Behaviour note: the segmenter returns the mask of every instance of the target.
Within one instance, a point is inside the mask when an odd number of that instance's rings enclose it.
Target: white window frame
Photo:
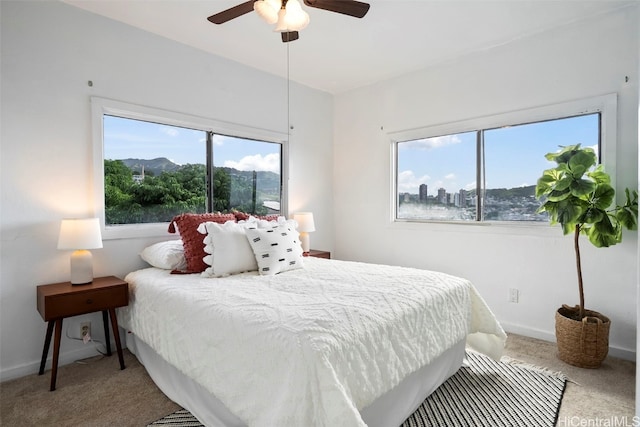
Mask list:
[[[287,134],[281,132],[221,121],[109,99],[91,96],[93,153],[93,183],[95,214],[100,219],[103,240],[166,236],[168,223],[121,224],[117,225],[105,225],[105,210],[103,116],[110,115],[137,120],[146,121],[211,132],[218,134],[281,144],[282,148],[281,171],[282,176],[281,211],[284,216],[288,210],[288,165],[289,151]]]
[[[617,109],[617,94],[613,93],[600,96],[520,110],[505,113],[442,124],[406,130],[387,132],[390,143],[391,170],[390,187],[389,219],[392,224],[422,223],[441,224],[453,224],[463,226],[503,226],[513,228],[539,228],[542,224],[549,228],[547,222],[523,221],[448,221],[421,219],[397,219],[398,199],[397,189],[398,179],[397,161],[398,157],[398,143],[446,135],[518,125],[594,113],[601,113],[601,121],[600,160],[612,180],[612,185],[615,189],[616,173]]]

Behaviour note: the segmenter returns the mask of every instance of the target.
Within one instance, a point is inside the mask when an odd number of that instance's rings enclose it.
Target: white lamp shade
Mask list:
[[[98,218],[92,218],[88,219],[63,219],[61,223],[58,245],[58,249],[69,250],[74,250],[70,258],[70,282],[74,285],[87,284],[92,282],[93,278],[92,255],[88,249],[97,249],[103,247],[100,229],[100,224]]]
[[[68,250],[89,249],[97,249],[103,247],[101,235],[99,218],[90,218],[88,219],[63,219],[61,223],[58,244],[58,249]]]
[[[271,0],[259,0],[254,3],[253,7],[256,12],[266,23],[271,24],[275,24],[278,19],[278,11],[280,8],[280,2],[275,2]]]
[[[315,232],[315,226],[314,222],[313,213],[309,212],[300,212],[294,214],[294,219],[298,224],[298,228],[297,228],[299,232]]]
[[[309,16],[301,7],[300,3],[296,0],[289,0],[286,5],[286,9],[279,9],[277,17],[277,24],[274,31],[279,32],[285,32],[302,30],[309,24]]]

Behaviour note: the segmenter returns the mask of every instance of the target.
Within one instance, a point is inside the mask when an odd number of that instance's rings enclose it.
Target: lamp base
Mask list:
[[[310,249],[310,240],[309,233],[305,232],[300,232],[300,239],[303,252],[304,253],[308,253]]]
[[[93,280],[92,255],[90,251],[86,250],[77,250],[72,253],[70,260],[70,281],[72,285],[84,285],[91,284]]]

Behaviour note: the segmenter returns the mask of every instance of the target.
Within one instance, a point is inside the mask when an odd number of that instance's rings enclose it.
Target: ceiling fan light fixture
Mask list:
[[[254,2],[253,7],[255,11],[266,23],[271,24],[275,24],[278,20],[278,12],[280,8],[280,0],[258,0]]]
[[[302,30],[309,24],[309,16],[302,8],[298,0],[288,0],[286,4],[286,8],[281,8],[278,12],[278,18],[275,30],[277,32],[286,32]]]
[[[299,39],[299,30],[306,28],[310,20],[309,16],[302,7],[300,0],[248,0],[208,17],[208,21],[214,24],[221,24],[254,11],[266,22],[271,25],[276,24],[274,32],[280,32],[282,41],[286,43]],[[356,0],[303,0],[305,5],[309,7],[328,11],[357,18],[361,18],[366,15],[370,7],[368,3]]]

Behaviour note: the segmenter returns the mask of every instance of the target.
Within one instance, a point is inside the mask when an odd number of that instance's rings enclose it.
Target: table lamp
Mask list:
[[[302,249],[305,254],[309,252],[310,248],[310,244],[309,233],[315,231],[315,227],[314,222],[313,213],[309,212],[300,212],[294,214],[294,219],[298,224],[298,230],[300,234],[300,238]]]
[[[70,258],[70,282],[74,285],[88,284],[92,283],[93,279],[92,254],[88,249],[97,249],[103,247],[101,236],[99,218],[90,218],[88,219],[63,219],[61,223],[58,245],[58,249],[65,250],[74,250]]]

